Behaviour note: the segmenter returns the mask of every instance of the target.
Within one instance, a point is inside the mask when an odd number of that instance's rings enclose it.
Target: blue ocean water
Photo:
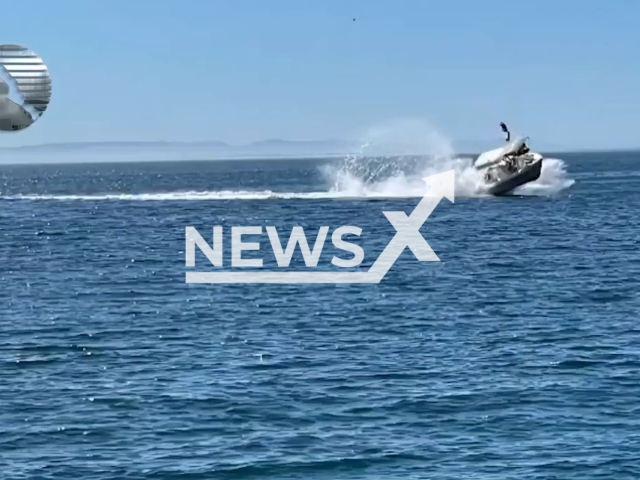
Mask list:
[[[565,168],[544,173],[548,185],[505,199],[472,194],[461,170],[454,204],[444,199],[420,230],[442,262],[418,262],[407,248],[379,285],[211,285],[185,284],[185,226],[195,226],[209,242],[213,225],[225,227],[225,268],[230,269],[230,226],[276,225],[283,247],[293,226],[304,226],[312,249],[319,226],[359,225],[365,257],[361,270],[368,268],[396,232],[381,212],[414,210],[422,191],[416,167],[391,160],[372,160],[356,168],[339,160],[262,160],[128,164],[0,166],[0,449],[0,477],[4,479],[395,479],[640,479],[640,340],[639,311],[640,153],[576,153],[559,155]],[[266,269],[277,269],[266,233],[262,234],[259,251],[243,251],[243,257],[264,259]],[[330,232],[317,269],[340,270],[330,265],[332,254],[349,258],[331,245]],[[214,270],[203,255],[197,256],[197,270]],[[290,268],[306,269],[298,248]]]

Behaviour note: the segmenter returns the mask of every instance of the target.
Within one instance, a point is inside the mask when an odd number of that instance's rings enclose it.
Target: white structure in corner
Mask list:
[[[25,108],[11,100],[8,96],[9,92],[10,92],[9,85],[0,78],[0,130],[5,131],[9,131],[20,130],[29,126],[34,122],[34,120],[29,112]]]
[[[39,116],[46,110],[51,98],[51,78],[47,66],[39,56],[22,45],[8,44],[2,44],[0,47],[0,64],[10,76],[17,86],[23,96],[25,105],[28,110]]]

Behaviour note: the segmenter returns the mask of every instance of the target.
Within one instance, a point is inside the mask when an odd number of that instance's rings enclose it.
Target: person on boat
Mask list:
[[[526,154],[530,151],[529,147],[526,145],[526,141],[523,141],[521,146],[519,147],[517,151],[505,156],[505,162],[507,170],[511,172],[515,172],[518,168],[517,158]],[[510,133],[507,127],[504,123],[500,123],[503,133],[504,131],[507,135],[506,141],[509,142],[511,137]]]
[[[530,151],[529,147],[526,144],[526,142],[523,142],[522,146],[520,148],[517,153],[517,156],[524,155]]]
[[[524,141],[519,150],[515,153],[515,157],[516,156],[524,155],[530,151],[528,147]],[[511,137],[510,132],[507,127],[505,123],[501,122],[500,124],[502,131],[506,133],[507,134],[506,141],[507,142],[509,142]]]
[[[506,133],[507,135],[506,142],[509,142],[510,140],[510,133],[505,123],[501,122],[500,124],[502,131]]]

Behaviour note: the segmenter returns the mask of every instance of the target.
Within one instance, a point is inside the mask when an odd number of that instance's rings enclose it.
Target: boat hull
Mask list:
[[[540,159],[522,169],[516,173],[500,180],[488,188],[488,193],[495,196],[506,195],[518,187],[536,180],[540,177],[542,164],[543,159]]]

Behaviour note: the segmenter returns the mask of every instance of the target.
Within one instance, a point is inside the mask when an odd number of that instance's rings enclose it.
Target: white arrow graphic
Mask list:
[[[404,212],[382,212],[396,230],[396,234],[372,266],[367,272],[186,272],[186,283],[278,283],[282,284],[305,283],[379,283],[407,246],[419,261],[441,261],[420,233],[419,230],[444,196],[454,203],[455,170],[451,170],[423,178],[430,188],[408,218]]]

